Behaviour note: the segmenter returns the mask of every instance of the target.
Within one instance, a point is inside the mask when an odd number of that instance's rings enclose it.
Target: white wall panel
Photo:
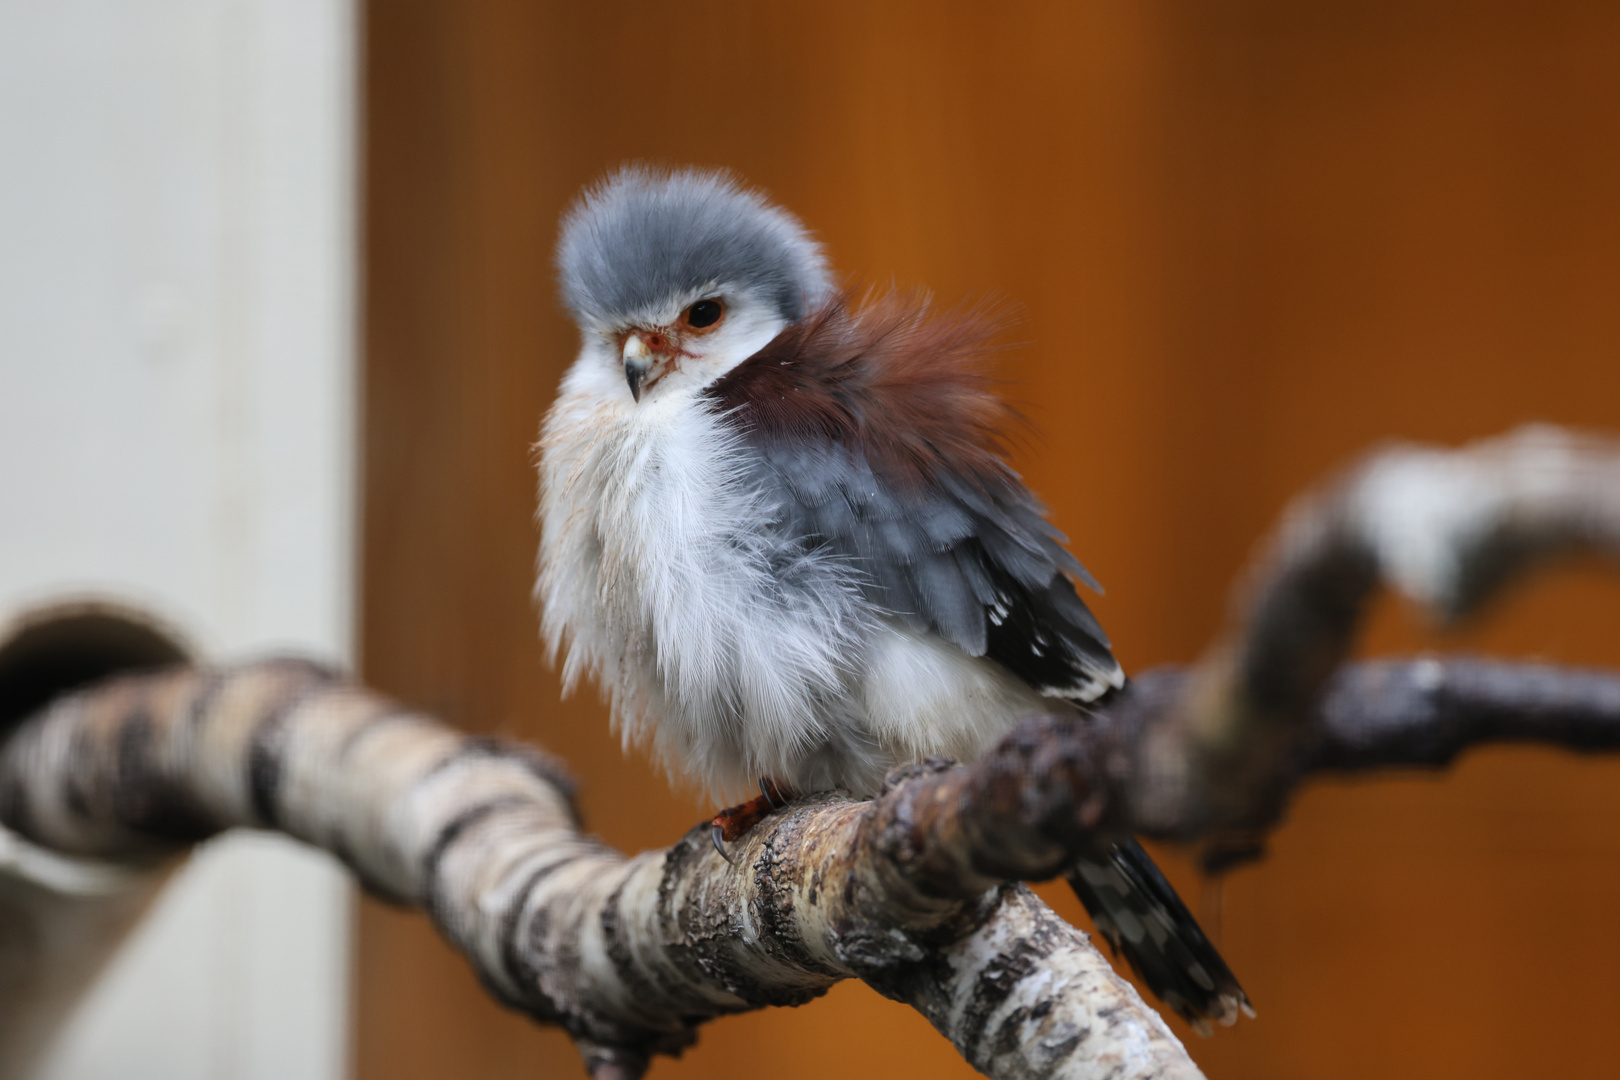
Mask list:
[[[356,31],[350,0],[0,0],[0,615],[58,595],[104,594],[136,602],[173,622],[205,657],[226,660],[282,647],[344,664],[351,658],[353,576]],[[215,842],[190,862],[69,1024],[42,1074],[50,1078],[331,1078],[344,1072],[348,885],[334,862],[268,836]]]

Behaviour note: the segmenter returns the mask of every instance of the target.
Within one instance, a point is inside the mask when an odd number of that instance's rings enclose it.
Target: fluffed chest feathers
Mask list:
[[[548,645],[564,654],[563,676],[570,687],[586,676],[598,679],[628,742],[649,743],[667,764],[716,790],[734,789],[761,775],[792,777],[803,759],[831,740],[847,739],[852,676],[873,627],[853,570],[775,527],[781,514],[749,479],[752,453],[733,428],[699,401],[643,402],[639,409],[581,394],[564,394],[547,418],[542,440],[540,597]]]

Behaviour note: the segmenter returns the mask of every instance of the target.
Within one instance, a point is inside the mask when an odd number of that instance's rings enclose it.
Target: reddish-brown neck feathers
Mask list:
[[[874,470],[893,479],[928,483],[943,469],[979,486],[1011,478],[1003,460],[1007,428],[1017,415],[995,393],[983,367],[997,323],[983,311],[933,316],[924,297],[888,295],[854,312],[842,294],[790,327],[712,386],[708,392],[724,411],[733,411],[751,435],[770,441],[831,441],[863,451]]]

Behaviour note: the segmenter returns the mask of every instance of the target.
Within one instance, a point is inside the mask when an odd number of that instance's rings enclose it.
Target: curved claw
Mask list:
[[[763,798],[771,810],[779,809],[788,805],[796,797],[794,792],[771,778],[763,777],[758,780],[759,789]]]
[[[711,829],[711,839],[718,854],[727,862],[734,865],[734,861],[731,855],[727,852],[724,842],[724,828],[719,824],[712,824]]]

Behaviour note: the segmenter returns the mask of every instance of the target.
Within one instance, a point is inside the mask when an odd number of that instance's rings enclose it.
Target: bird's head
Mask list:
[[[747,358],[825,299],[831,288],[820,248],[796,219],[724,173],[698,170],[661,171],[632,166],[620,170],[586,192],[565,216],[557,256],[562,295],[584,337],[580,364],[598,378],[609,374],[637,404],[647,397],[694,394]]]

